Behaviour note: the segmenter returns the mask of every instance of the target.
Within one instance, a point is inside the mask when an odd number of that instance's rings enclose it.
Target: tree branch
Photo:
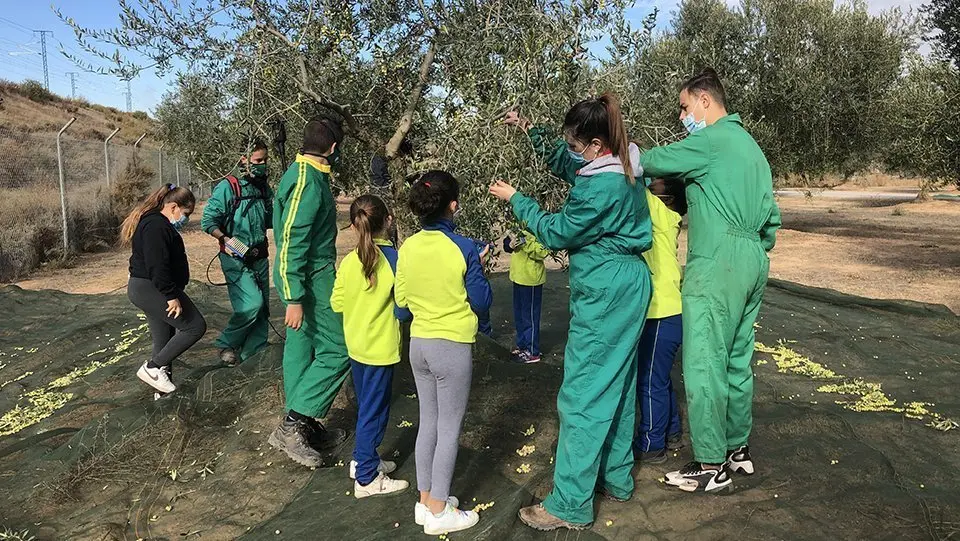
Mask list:
[[[356,138],[373,151],[377,151],[383,147],[382,141],[359,125],[347,106],[342,105],[320,94],[310,83],[311,79],[306,63],[305,55],[300,50],[300,44],[302,38],[295,43],[284,34],[278,30],[269,17],[258,9],[257,12],[264,21],[256,23],[258,27],[279,39],[290,48],[294,55],[299,75],[296,79],[297,86],[301,91],[319,105],[336,113],[345,122],[349,132],[353,134]]]
[[[429,81],[429,77],[436,53],[436,45],[437,35],[434,33],[429,46],[421,62],[418,80],[410,94],[406,108],[398,123],[397,129],[385,146],[385,156],[389,161],[396,157],[399,148],[403,140],[411,129],[414,115],[427,85]]]

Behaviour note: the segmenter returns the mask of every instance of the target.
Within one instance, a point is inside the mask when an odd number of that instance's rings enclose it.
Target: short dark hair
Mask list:
[[[408,202],[410,208],[423,224],[430,224],[443,218],[447,208],[452,201],[459,201],[459,183],[449,172],[437,170],[431,170],[413,178],[413,184],[410,190]]]
[[[698,95],[704,92],[709,93],[713,99],[719,102],[722,106],[726,107],[726,96],[724,88],[719,76],[713,68],[705,67],[697,74],[685,81],[681,87],[681,91],[685,90],[690,93]]]
[[[329,118],[319,118],[308,121],[305,126],[302,147],[302,152],[310,154],[321,155],[329,152],[334,143],[338,143],[342,142],[343,136],[343,132],[339,122]]]
[[[263,139],[258,137],[259,138],[255,138],[249,146],[249,152],[251,155],[256,152],[263,150],[264,151],[268,151],[269,149],[267,144]],[[245,155],[247,155],[248,149],[247,143],[245,143],[241,152]]]

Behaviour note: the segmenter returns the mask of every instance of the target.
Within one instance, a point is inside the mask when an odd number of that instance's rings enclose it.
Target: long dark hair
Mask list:
[[[449,172],[437,170],[432,170],[413,178],[413,184],[410,191],[408,204],[410,208],[423,224],[435,222],[443,218],[450,203],[459,199],[459,183]]]
[[[619,101],[615,94],[607,92],[597,98],[586,99],[573,106],[566,114],[563,125],[564,131],[576,140],[586,144],[594,139],[598,139],[610,149],[613,155],[619,157],[623,166],[626,179],[632,184],[636,183],[633,173],[629,155],[629,142],[622,116]]]
[[[149,195],[134,207],[122,223],[120,237],[121,245],[126,245],[130,243],[139,222],[143,215],[153,210],[158,210],[168,203],[173,202],[183,209],[193,211],[197,200],[191,190],[171,184],[166,184]]]
[[[350,217],[351,223],[356,229],[359,235],[359,240],[357,249],[365,277],[366,277],[371,288],[376,285],[376,272],[380,259],[379,251],[374,240],[373,235],[384,231],[389,215],[389,211],[383,201],[378,196],[367,194],[355,199],[350,208]]]

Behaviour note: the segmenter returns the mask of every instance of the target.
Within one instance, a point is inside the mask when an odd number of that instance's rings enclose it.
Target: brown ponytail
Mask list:
[[[606,110],[609,128],[609,144],[613,153],[620,158],[628,182],[632,185],[636,182],[630,161],[629,148],[630,143],[627,134],[621,111],[619,100],[615,94],[608,92],[600,96],[599,100],[604,106]]]
[[[374,241],[374,234],[385,233],[389,212],[384,202],[376,196],[367,194],[359,197],[351,204],[350,211],[351,224],[355,227],[359,235],[359,240],[357,250],[363,269],[364,275],[367,279],[371,288],[376,285],[376,272],[380,259],[380,253]]]
[[[171,184],[167,184],[152,193],[134,207],[122,223],[120,238],[121,245],[129,245],[142,216],[150,211],[158,209],[172,201],[182,208],[192,211],[196,202],[195,196],[189,189]]]
[[[624,173],[629,183],[635,184],[635,180],[629,154],[629,142],[622,116],[619,101],[615,94],[607,92],[598,98],[590,98],[577,103],[566,114],[563,125],[565,133],[582,143],[587,144],[594,139],[599,139],[607,146],[613,155],[619,158],[624,169]]]

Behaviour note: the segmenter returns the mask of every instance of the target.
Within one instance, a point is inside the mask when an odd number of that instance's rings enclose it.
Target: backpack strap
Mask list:
[[[229,175],[225,177],[231,189],[232,195],[233,193],[232,205],[233,213],[237,210],[242,200],[242,192],[239,180],[238,178],[232,175]]]

